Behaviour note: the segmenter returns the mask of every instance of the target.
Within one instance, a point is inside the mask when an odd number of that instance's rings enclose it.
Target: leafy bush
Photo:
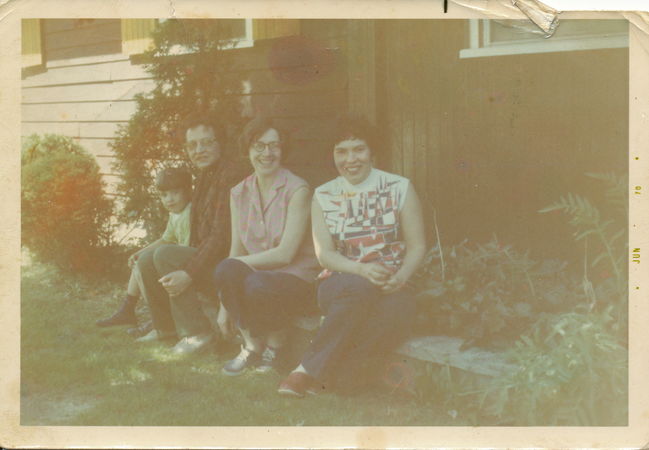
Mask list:
[[[110,243],[110,233],[109,220],[112,214],[113,205],[104,194],[99,168],[93,156],[69,138],[56,135],[41,136],[33,135],[23,141],[21,157],[22,174],[21,195],[22,219],[22,243],[39,259],[54,263],[61,268],[76,271],[88,271],[98,267],[102,252]]]
[[[501,377],[494,378],[482,393],[483,402],[481,406],[505,424],[536,426],[576,425],[583,426],[614,426],[626,424],[628,411],[627,351],[609,331],[613,319],[610,307],[600,313],[569,313],[547,316],[537,322],[528,335],[523,336],[510,353],[511,358],[520,368]]]
[[[576,242],[584,241],[583,290],[589,301],[588,310],[601,310],[611,304],[616,321],[611,326],[622,340],[626,341],[628,316],[628,264],[627,260],[628,242],[628,198],[627,194],[628,184],[628,177],[612,173],[606,174],[587,173],[586,175],[602,182],[605,188],[604,198],[594,202],[585,197],[570,193],[538,212],[544,213],[559,211],[569,215],[569,224],[575,228],[573,235]],[[590,273],[598,267],[605,281],[594,286]]]
[[[153,35],[154,47],[143,56],[146,69],[156,84],[151,92],[136,96],[136,111],[127,124],[121,127],[112,146],[117,160],[114,168],[123,176],[117,188],[126,198],[124,206],[119,215],[120,222],[126,223],[141,222],[150,234],[160,235],[164,228],[166,213],[154,199],[153,174],[167,164],[177,165],[178,161],[187,161],[183,150],[184,136],[177,132],[180,123],[189,112],[200,111],[228,129],[237,129],[241,126],[240,99],[237,95],[241,89],[240,74],[234,71],[235,66],[231,52],[221,50],[232,46],[232,42],[222,38],[227,32],[228,20],[180,20],[172,19],[159,24]],[[222,143],[224,149],[232,148],[232,143]]]
[[[497,346],[510,345],[533,323],[541,312],[567,310],[575,305],[565,300],[578,301],[578,286],[565,271],[566,264],[553,260],[537,262],[507,246],[502,244],[494,237],[490,242],[471,247],[466,240],[445,252],[441,251],[439,245],[429,250],[422,269],[418,274],[420,318],[420,331],[424,334],[443,334],[465,338],[465,345],[477,344],[485,346]]]

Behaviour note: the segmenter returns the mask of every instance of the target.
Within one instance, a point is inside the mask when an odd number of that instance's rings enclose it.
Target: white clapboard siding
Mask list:
[[[39,135],[52,134],[58,134],[73,137],[78,137],[80,124],[72,122],[68,123],[34,123],[26,122],[24,118],[21,127],[21,136],[26,137],[35,134]]]
[[[98,156],[94,159],[96,159],[98,165],[102,176],[107,175],[116,175],[116,174],[112,167],[112,164],[115,160],[115,158],[111,156]]]
[[[114,195],[117,194],[116,188],[117,184],[121,181],[120,177],[114,174],[102,173],[102,179],[105,183],[106,187],[105,192],[110,195]]]
[[[112,156],[113,152],[109,144],[113,143],[115,139],[88,139],[80,138],[74,140],[90,153],[97,157],[106,156]]]
[[[120,124],[126,124],[126,120],[125,121],[109,123],[110,122],[88,122],[84,123],[74,122],[40,122],[32,123],[27,121],[23,121],[22,126],[22,136],[28,136],[32,134],[59,134],[71,137],[98,138],[113,138]]]
[[[22,90],[22,103],[66,102],[75,101],[129,100],[134,98],[136,94],[150,92],[154,87],[154,82],[151,80],[128,80],[126,81],[116,81],[105,83],[55,86],[47,87],[30,88]]]
[[[100,64],[81,65],[58,67],[50,67],[44,72],[29,76],[22,80],[22,87],[27,88],[43,86],[62,85],[69,85],[83,83],[91,83],[106,82],[122,80],[147,79],[151,78],[145,71],[143,65],[133,64],[127,59],[123,59]]]
[[[136,109],[135,101],[130,100],[128,101],[121,101],[78,103],[57,103],[44,105],[38,104],[23,104],[21,107],[22,118],[26,121],[70,121],[74,122],[83,121],[105,121],[110,122],[124,120],[129,120]]]

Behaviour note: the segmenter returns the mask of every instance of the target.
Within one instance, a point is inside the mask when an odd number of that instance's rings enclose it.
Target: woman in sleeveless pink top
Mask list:
[[[222,332],[227,335],[238,329],[244,340],[240,354],[222,367],[225,375],[239,375],[245,368],[254,367],[259,371],[269,371],[275,363],[277,350],[283,343],[283,330],[297,316],[313,313],[316,309],[313,299],[313,283],[319,270],[309,232],[309,205],[311,194],[308,184],[281,165],[287,153],[286,142],[281,132],[270,119],[258,118],[252,120],[245,128],[240,140],[241,150],[250,161],[254,169],[254,173],[232,188],[230,194],[231,222],[231,247],[229,257],[217,266],[214,276],[221,300],[221,308],[218,322]]]

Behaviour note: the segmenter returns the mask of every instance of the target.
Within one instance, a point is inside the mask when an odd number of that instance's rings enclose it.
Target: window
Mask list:
[[[253,31],[253,19],[214,19],[214,26],[219,28],[219,35],[223,37],[223,41],[227,43],[226,49],[235,48],[244,48],[254,46]],[[179,45],[175,45],[169,53],[178,55],[191,52],[192,51]],[[159,19],[160,24],[168,19]]]
[[[624,20],[581,20],[577,19],[560,21],[554,35],[550,38],[546,38],[541,30],[528,20],[494,20],[472,19],[469,22],[469,48],[460,50],[460,58],[466,58],[505,55],[584,50],[628,47],[628,22]]]

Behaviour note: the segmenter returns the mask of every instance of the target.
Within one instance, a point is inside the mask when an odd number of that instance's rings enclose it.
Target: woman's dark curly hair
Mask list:
[[[342,141],[353,139],[357,139],[365,141],[370,150],[373,157],[377,157],[381,156],[384,150],[379,138],[379,133],[376,127],[363,117],[348,115],[338,116],[336,123],[335,129],[333,137],[332,149]]]
[[[248,122],[245,126],[239,138],[239,150],[242,157],[247,158],[249,154],[250,147],[267,131],[270,129],[274,129],[278,134],[281,148],[281,161],[284,162],[290,151],[289,141],[287,132],[280,127],[278,127],[272,118],[265,116],[257,116]]]

